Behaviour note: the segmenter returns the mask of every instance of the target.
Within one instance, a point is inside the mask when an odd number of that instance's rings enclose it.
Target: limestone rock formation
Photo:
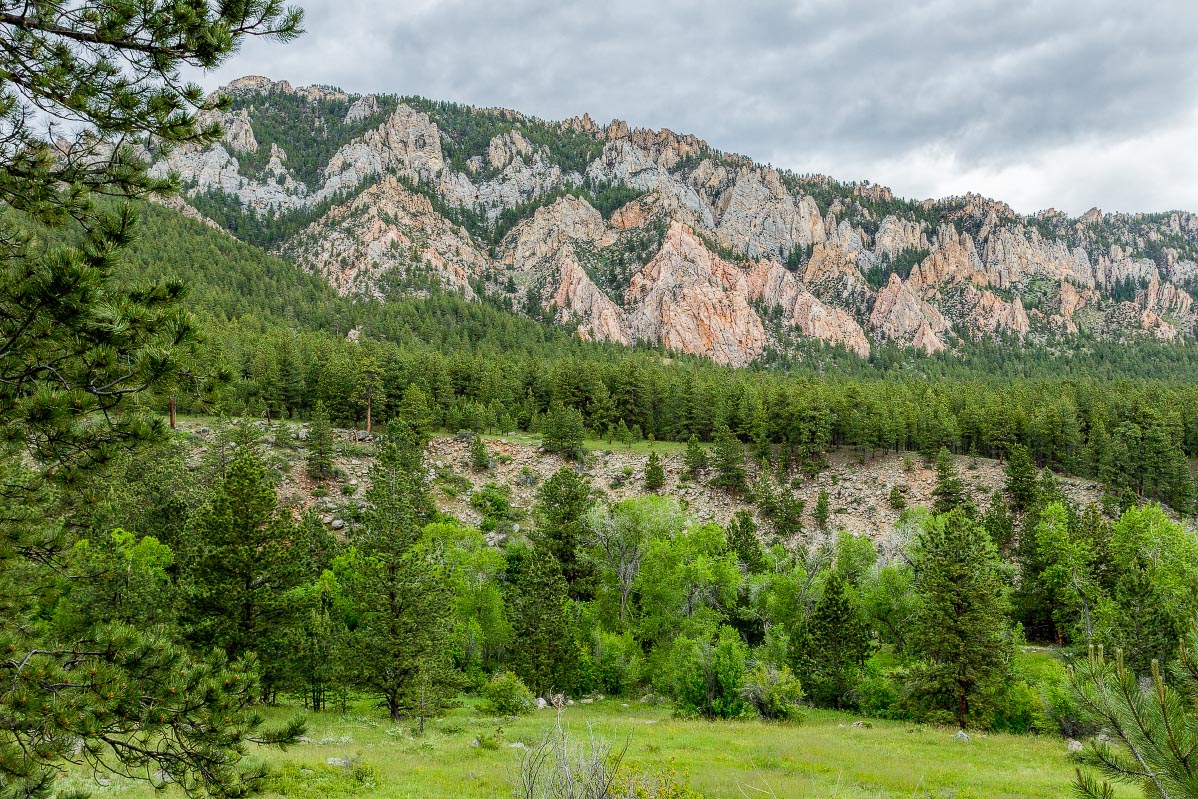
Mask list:
[[[443,285],[474,297],[468,280],[489,266],[489,259],[476,249],[467,232],[435,212],[427,198],[409,191],[393,177],[388,177],[346,204],[334,208],[291,240],[282,252],[308,269],[324,276],[342,293],[378,296],[379,277],[391,270],[409,278],[431,275]]]
[[[636,339],[659,343],[670,349],[709,357],[722,365],[743,366],[761,354],[767,344],[763,324],[750,305],[746,275],[734,265],[712,253],[690,227],[675,222],[671,224],[661,250],[631,281],[625,296],[630,331]]]
[[[916,202],[899,199],[885,186],[782,171],[713,149],[693,135],[636,128],[618,120],[602,125],[585,114],[556,124],[506,110],[444,106],[382,94],[356,95],[249,75],[220,90],[232,98],[232,111],[207,113],[224,131],[219,142],[184,146],[153,155],[152,174],[178,174],[185,189],[177,207],[198,218],[237,218],[237,213],[299,224],[262,226],[300,231],[270,245],[328,279],[343,292],[378,296],[383,277],[399,273],[413,292],[430,280],[469,296],[481,284],[590,338],[622,343],[650,342],[733,365],[747,364],[770,348],[784,349],[797,339],[818,339],[867,357],[876,342],[892,342],[931,354],[981,337],[1032,343],[1081,333],[1111,339],[1193,340],[1198,333],[1198,213],[1113,214],[1094,209],[1074,219],[1054,209],[1022,217],[1004,203],[975,194]],[[312,141],[277,141],[277,126],[263,129],[260,112],[280,99],[303,110]]]

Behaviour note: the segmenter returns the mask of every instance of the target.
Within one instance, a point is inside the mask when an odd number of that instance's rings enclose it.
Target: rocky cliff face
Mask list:
[[[1198,286],[1198,214],[1104,214],[1095,210],[1073,220],[1053,210],[1022,218],[1003,203],[974,195],[918,202],[896,199],[886,187],[795,175],[714,150],[694,136],[632,128],[619,120],[602,127],[587,115],[555,124],[500,109],[477,109],[376,95],[356,96],[249,76],[226,87],[233,109],[217,118],[225,130],[221,141],[206,147],[182,147],[156,159],[156,174],[178,173],[196,205],[274,222],[302,221],[274,248],[327,278],[343,292],[377,295],[384,279],[398,272],[414,290],[428,280],[471,297],[479,284],[568,325],[584,337],[622,343],[647,342],[744,366],[768,350],[834,344],[866,358],[878,344],[893,344],[933,353],[986,336],[1027,343],[1082,333],[1108,338],[1194,339],[1198,315],[1192,293]]]

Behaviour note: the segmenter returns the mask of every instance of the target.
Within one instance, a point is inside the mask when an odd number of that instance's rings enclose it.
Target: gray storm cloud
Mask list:
[[[587,111],[596,119],[624,118],[632,124],[695,133],[717,147],[795,170],[887,183],[906,196],[935,196],[972,190],[1005,199],[1024,212],[1052,206],[1078,212],[1095,205],[1114,210],[1198,209],[1198,18],[1191,0],[1130,3],[1073,0],[888,3],[871,0],[768,2],[613,0],[602,2],[442,0],[306,0],[308,35],[287,47],[254,42],[222,69],[200,80],[210,88],[242,74],[258,73],[298,83],[334,84],[355,92],[383,91],[507,107],[555,120]]]

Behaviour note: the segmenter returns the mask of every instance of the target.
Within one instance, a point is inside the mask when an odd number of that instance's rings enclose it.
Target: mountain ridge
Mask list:
[[[808,338],[867,357],[880,341],[936,353],[978,338],[1064,345],[1087,338],[1193,342],[1197,317],[1193,300],[1198,287],[1198,215],[1181,211],[1152,214],[1088,212],[1074,219],[1051,209],[1026,217],[980,194],[923,201],[896,199],[887,187],[787,172],[711,148],[697,136],[632,128],[617,119],[603,127],[586,115],[551,123],[504,109],[482,109],[394,95],[352,95],[327,87],[300,87],[251,75],[220,90],[233,98],[231,111],[214,115],[225,131],[221,142],[153,157],[155,174],[178,173],[188,205],[240,236],[270,248],[329,280],[341,293],[378,297],[384,276],[397,273],[417,283],[432,280],[467,297],[489,293],[532,315],[548,316],[583,336],[626,344],[645,342],[739,366]]]

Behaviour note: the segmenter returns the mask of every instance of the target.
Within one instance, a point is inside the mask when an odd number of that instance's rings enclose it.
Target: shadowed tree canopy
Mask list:
[[[154,630],[137,630],[121,623],[93,624],[64,639],[49,629],[43,613],[73,581],[87,579],[64,568],[64,552],[73,543],[72,510],[87,502],[86,483],[119,450],[159,437],[165,425],[130,407],[129,397],[170,388],[191,377],[185,368],[196,336],[179,283],[124,284],[113,272],[136,232],[129,207],[95,199],[139,197],[174,190],[174,181],[146,174],[148,150],[216,139],[221,130],[204,111],[224,105],[181,78],[182,68],[212,68],[224,62],[248,35],[286,40],[300,34],[301,13],[275,0],[0,0],[0,508],[0,710],[0,797],[51,796],[63,761],[70,760],[142,779],[175,781],[191,793],[240,796],[260,773],[241,764],[247,741],[284,742],[295,738],[302,724],[262,733],[259,718],[248,709],[259,697],[253,660],[229,665],[222,655],[200,664]],[[19,672],[39,679],[14,680]]]

